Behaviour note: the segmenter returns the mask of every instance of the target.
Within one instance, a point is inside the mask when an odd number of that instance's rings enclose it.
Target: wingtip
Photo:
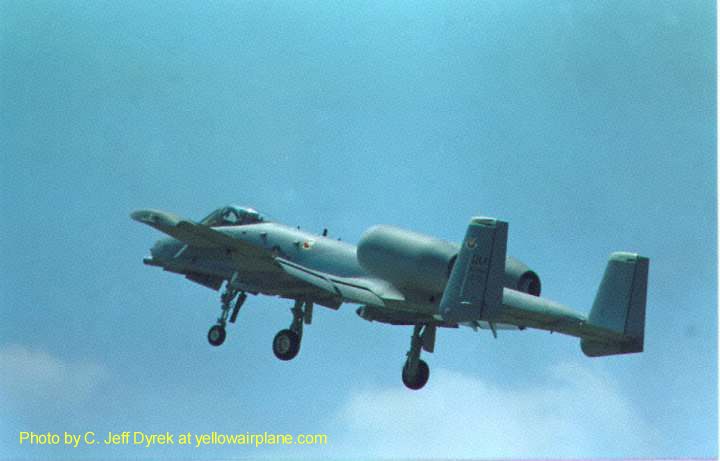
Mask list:
[[[172,226],[177,224],[180,220],[180,218],[174,214],[152,209],[143,209],[134,211],[130,215],[131,219],[141,223],[155,227],[160,226]]]
[[[155,215],[152,210],[142,209],[144,210],[139,210],[133,211],[130,215],[131,219],[143,223],[149,223],[154,222],[154,217]]]

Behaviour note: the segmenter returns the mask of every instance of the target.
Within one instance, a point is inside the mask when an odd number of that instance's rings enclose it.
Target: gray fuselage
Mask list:
[[[367,277],[368,275],[358,263],[355,246],[332,238],[316,235],[279,223],[270,222],[238,226],[222,226],[212,228],[234,238],[264,249],[274,255],[311,269],[344,277]],[[231,251],[218,248],[209,248],[190,246],[172,237],[158,240],[151,250],[152,258],[170,271],[181,273],[196,273],[227,280],[236,272],[249,291],[278,295],[285,295],[285,289],[272,278],[268,279],[267,272],[258,262],[246,257],[236,258]]]

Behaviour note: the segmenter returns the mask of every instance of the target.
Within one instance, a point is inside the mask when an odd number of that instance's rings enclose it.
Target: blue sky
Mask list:
[[[502,1],[462,2],[136,2],[0,1],[0,208],[4,217],[0,223],[0,459],[285,457],[289,458],[532,457],[717,457],[717,275],[715,3],[706,1]],[[509,253],[529,263],[543,278],[543,295],[587,312],[610,251],[635,251],[651,257],[645,353],[589,360],[573,338],[536,331],[485,333],[440,331],[435,353],[424,356],[431,368],[430,382],[421,392],[406,391],[399,378],[411,330],[362,321],[349,304],[337,312],[318,309],[295,361],[276,361],[270,348],[273,335],[290,323],[289,302],[251,296],[222,348],[209,347],[205,334],[219,312],[218,293],[140,263],[160,234],[129,219],[130,211],[151,206],[197,219],[228,202],[253,205],[281,221],[356,242],[370,224],[394,224],[450,240],[460,241],[471,215],[497,216],[510,222]],[[327,447],[84,448],[18,446],[20,431],[326,432]]]

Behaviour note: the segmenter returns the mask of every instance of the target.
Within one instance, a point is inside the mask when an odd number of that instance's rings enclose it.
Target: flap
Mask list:
[[[373,281],[369,279],[355,278],[346,278],[334,276],[322,272],[316,271],[280,258],[276,258],[276,262],[284,269],[286,273],[335,295],[347,302],[384,307],[384,302],[375,291],[380,292],[380,287],[374,287]]]

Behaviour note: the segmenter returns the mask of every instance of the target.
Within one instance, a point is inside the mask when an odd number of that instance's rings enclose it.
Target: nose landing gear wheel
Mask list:
[[[409,364],[407,361],[405,364],[402,371],[402,380],[406,387],[413,390],[418,390],[425,386],[429,378],[429,368],[426,362],[419,359],[414,377],[409,374]]]
[[[297,356],[300,348],[300,338],[298,334],[293,331],[288,329],[284,329],[277,333],[273,341],[273,352],[278,359],[286,361],[290,360]]]
[[[215,325],[211,327],[208,333],[208,340],[211,345],[216,346],[220,346],[224,341],[226,336],[226,332],[224,327],[220,325]]]

